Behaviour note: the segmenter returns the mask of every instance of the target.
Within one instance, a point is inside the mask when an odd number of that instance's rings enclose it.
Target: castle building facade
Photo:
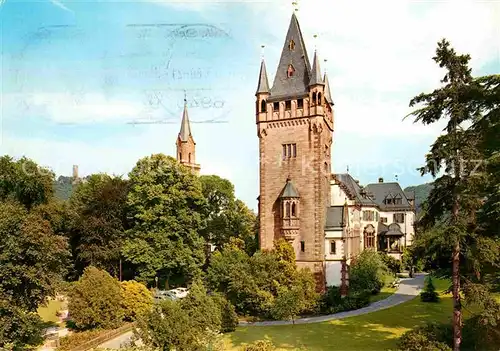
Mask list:
[[[347,269],[350,259],[366,247],[377,249],[379,238],[392,236],[396,228],[388,227],[384,234],[378,234],[380,211],[388,206],[384,203],[379,203],[379,197],[360,197],[348,186],[348,176],[331,174],[331,150],[333,141],[334,119],[333,102],[327,75],[322,75],[317,52],[315,52],[311,66],[297,17],[293,12],[272,87],[270,87],[264,59],[261,63],[256,95],[256,122],[259,141],[259,175],[260,181],[258,202],[259,222],[259,245],[261,249],[272,249],[275,241],[283,237],[293,246],[298,268],[310,268],[315,274],[320,290],[329,285],[339,285],[347,280]],[[401,197],[401,205],[409,201],[393,189],[390,193]],[[393,239],[387,239],[386,248],[396,247]],[[378,194],[379,187],[375,183],[371,189]],[[384,226],[393,224],[386,221]]]

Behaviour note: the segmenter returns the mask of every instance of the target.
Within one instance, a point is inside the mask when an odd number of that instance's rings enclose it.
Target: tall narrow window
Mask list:
[[[305,250],[305,242],[303,241],[300,242],[301,252],[304,252]]]
[[[335,255],[336,253],[336,242],[337,241],[334,240],[330,241],[330,254],[331,254]]]
[[[291,151],[291,146],[293,145],[289,144],[287,146],[287,152],[288,158],[290,158],[292,154]]]
[[[295,42],[292,40],[290,40],[289,45],[289,50],[293,51],[295,47]]]
[[[261,112],[266,112],[267,110],[267,105],[265,100],[262,100],[261,103]]]
[[[287,77],[291,77],[293,76],[295,71],[294,67],[290,64],[288,67],[287,73]]]
[[[283,149],[282,156],[283,160],[286,158],[287,154],[287,146],[285,145],[283,145]]]
[[[179,153],[179,160],[183,161],[182,160],[182,153]]]
[[[313,104],[314,105],[315,105],[317,100],[317,96],[316,92],[313,92],[312,96]]]
[[[285,110],[291,110],[291,101],[289,100],[285,102]]]
[[[321,92],[318,92],[317,99],[318,101],[317,102],[318,104],[322,104],[322,96]]]
[[[282,145],[283,149],[282,151],[283,155],[283,159],[288,158],[295,158],[297,154],[296,145],[297,144],[284,144]]]
[[[303,99],[301,98],[302,99],[298,99],[297,102],[297,107],[298,109],[302,109],[303,107]]]
[[[294,157],[295,159],[296,155],[296,144],[292,144],[292,157]]]
[[[273,105],[273,111],[275,112],[279,112],[279,102],[274,102]]]
[[[188,162],[191,163],[191,153],[189,153],[188,156]]]
[[[286,217],[284,218],[289,218],[290,216],[290,204],[288,201],[285,206],[286,206]]]
[[[296,217],[296,204],[294,203],[292,203],[291,208],[291,213],[292,217]]]

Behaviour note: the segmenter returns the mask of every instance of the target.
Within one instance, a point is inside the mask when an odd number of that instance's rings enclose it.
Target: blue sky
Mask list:
[[[1,77],[2,116],[1,153],[19,157],[25,155],[54,170],[57,175],[69,175],[73,164],[78,164],[82,175],[98,172],[126,175],[139,158],[158,152],[173,155],[181,117],[184,89],[190,102],[189,111],[202,174],[217,174],[233,181],[237,196],[255,210],[258,193],[258,147],[254,111],[254,96],[263,44],[270,83],[273,79],[293,7],[289,1],[258,2],[252,1],[153,1],[32,1],[2,0],[0,4],[0,16],[2,28]],[[322,69],[328,71],[335,107],[335,126],[332,162],[334,172],[344,172],[348,164],[351,173],[363,183],[375,182],[379,176],[392,181],[396,174],[404,187],[430,180],[421,177],[415,170],[423,161],[430,144],[440,132],[440,126],[420,126],[401,119],[409,112],[408,102],[414,95],[436,88],[443,73],[431,59],[438,39],[446,36],[458,51],[471,53],[474,75],[498,73],[500,69],[500,3],[467,1],[440,2],[404,1],[334,1],[307,0],[299,3],[298,16],[311,60],[316,46],[322,62]],[[168,120],[169,124],[127,124],[135,120]],[[207,123],[210,119],[225,123]]]

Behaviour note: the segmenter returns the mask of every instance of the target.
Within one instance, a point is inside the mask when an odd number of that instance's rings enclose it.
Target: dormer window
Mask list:
[[[287,77],[291,77],[293,76],[295,71],[294,67],[290,64],[288,67],[287,72]]]
[[[294,50],[295,46],[295,42],[292,40],[290,40],[289,45],[289,50],[292,51]]]

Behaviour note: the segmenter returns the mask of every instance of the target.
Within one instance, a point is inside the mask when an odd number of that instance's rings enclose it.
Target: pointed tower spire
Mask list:
[[[188,141],[188,140],[191,135],[192,138],[191,132],[190,125],[187,108],[187,101],[185,97],[184,100],[184,106],[183,115],[181,123],[181,129],[180,127],[179,137],[181,141]]]
[[[308,90],[310,66],[304,41],[295,12],[292,15],[285,41],[271,91],[271,97],[289,97],[305,94]]]
[[[323,81],[325,86],[324,93],[325,98],[330,105],[334,105],[333,100],[331,95],[331,91],[327,74],[325,73]]]
[[[314,56],[313,62],[313,66],[311,72],[311,76],[309,84],[309,86],[316,85],[323,85],[324,83],[322,78],[321,77],[321,72],[318,55],[317,56],[317,51],[315,51]]]
[[[263,93],[269,93],[269,86],[266,68],[264,59],[262,59],[261,64],[259,78],[256,94]]]

